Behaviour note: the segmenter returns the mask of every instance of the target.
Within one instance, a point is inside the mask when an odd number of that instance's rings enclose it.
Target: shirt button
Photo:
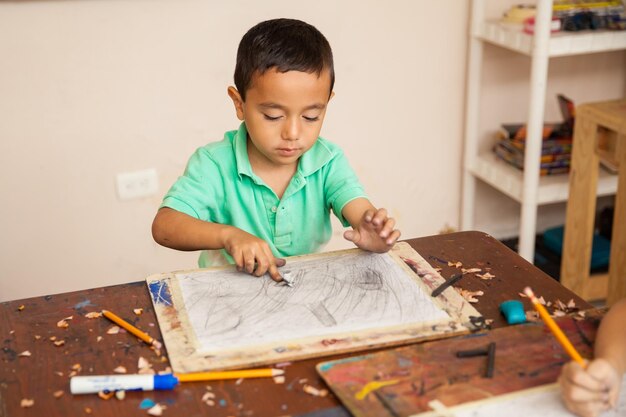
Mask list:
[[[275,206],[274,205],[271,209],[272,212],[275,213],[277,212],[277,207]]]

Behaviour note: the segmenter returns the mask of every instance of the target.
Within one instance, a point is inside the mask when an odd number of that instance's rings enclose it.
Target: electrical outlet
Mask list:
[[[120,200],[127,200],[145,197],[156,194],[158,190],[158,177],[155,169],[148,169],[144,170],[117,174],[116,179],[118,196]]]

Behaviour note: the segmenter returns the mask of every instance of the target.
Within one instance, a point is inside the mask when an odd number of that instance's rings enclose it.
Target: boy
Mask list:
[[[388,217],[385,209],[376,209],[365,196],[364,190],[340,149],[319,136],[328,103],[333,94],[334,74],[332,51],[325,37],[314,27],[298,20],[276,19],[259,23],[246,33],[239,44],[235,74],[235,87],[228,87],[228,94],[233,101],[237,116],[242,122],[238,130],[227,132],[221,142],[211,143],[197,150],[190,159],[184,174],[171,188],[165,197],[152,225],[153,238],[161,245],[180,250],[222,250],[222,254],[240,270],[259,277],[267,273],[276,281],[283,280],[277,268],[286,264],[280,257],[317,252],[331,237],[330,210],[350,229],[343,236],[361,249],[377,252],[387,252],[400,236],[393,219]],[[207,251],[203,251],[199,260],[200,268],[212,264]]]
[[[623,321],[626,316],[626,299],[622,299],[614,305],[601,322],[596,338],[594,349],[595,358],[584,369],[575,362],[568,363],[563,369],[559,381],[561,388],[563,401],[568,409],[577,415],[583,417],[596,417],[604,411],[617,406],[622,379],[626,369],[626,326]]]

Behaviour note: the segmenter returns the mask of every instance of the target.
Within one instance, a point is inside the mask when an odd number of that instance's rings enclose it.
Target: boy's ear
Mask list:
[[[329,101],[334,97],[335,93],[334,91],[331,91],[329,98]]]
[[[236,88],[232,86],[230,86],[227,91],[229,96],[232,100],[235,107],[237,118],[242,121],[244,120],[243,101],[240,94]]]

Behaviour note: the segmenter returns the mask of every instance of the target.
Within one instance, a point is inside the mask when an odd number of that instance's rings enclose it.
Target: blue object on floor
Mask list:
[[[609,263],[610,253],[610,241],[601,235],[596,233],[595,233],[593,237],[591,260],[591,269],[607,267]],[[563,240],[564,232],[564,226],[559,226],[546,230],[543,234],[543,241],[546,247],[558,254],[562,255]]]

